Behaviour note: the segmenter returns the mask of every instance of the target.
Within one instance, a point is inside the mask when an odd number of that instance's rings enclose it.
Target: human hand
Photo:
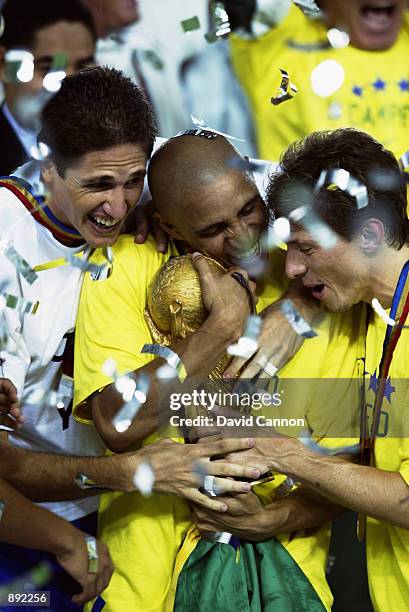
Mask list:
[[[277,433],[272,427],[270,433],[271,437],[267,438],[256,438],[254,445],[250,448],[240,452],[233,452],[224,456],[224,461],[230,461],[235,464],[256,466],[260,471],[261,475],[271,471],[291,476],[295,460],[299,453],[303,451],[306,447],[296,439]]]
[[[80,593],[72,596],[72,602],[78,605],[82,605],[91,600],[104,591],[110,581],[114,568],[108,549],[104,543],[96,541],[98,559],[97,562],[97,571],[94,573],[89,571],[89,559],[86,541],[87,534],[86,534],[74,528],[70,550],[56,555],[57,560],[60,564],[80,585],[82,589]]]
[[[214,274],[204,256],[199,253],[193,253],[192,258],[193,264],[199,275],[202,293],[202,301],[212,320],[216,321],[222,333],[226,333],[230,336],[238,338],[247,318],[252,311],[252,304],[254,300],[255,283],[249,280],[247,272],[236,267],[229,269],[226,273],[218,275]],[[248,289],[242,286],[231,274],[238,273],[243,277]],[[253,299],[249,300],[249,292]]]
[[[192,506],[193,519],[198,529],[202,534],[206,535],[213,532],[228,532],[242,539],[252,541],[261,541],[270,537],[265,524],[265,513],[261,502],[255,493],[251,492],[244,494],[239,494],[232,498],[227,498],[225,502],[229,504],[229,511],[223,514],[215,513],[205,508],[195,505]]]
[[[143,244],[146,240],[150,232],[153,235],[156,241],[157,252],[166,253],[168,245],[169,238],[160,225],[154,217],[154,209],[152,200],[150,200],[145,203],[137,205],[128,219],[126,225],[126,231],[135,235],[134,242],[138,244]]]
[[[310,323],[321,311],[318,302],[310,297],[298,281],[292,281],[282,299],[264,309],[260,314],[262,320],[262,327],[258,342],[258,350],[248,359],[237,357],[231,361],[224,374],[224,378],[234,378],[245,364],[247,364],[240,377],[251,379],[256,375],[260,378],[270,379],[276,371],[283,367],[299,350],[304,341],[304,337],[296,333],[282,312],[280,306],[283,299],[290,299],[303,317]]]
[[[17,390],[13,383],[8,378],[0,378],[0,424],[11,428],[12,429],[16,430],[20,429],[24,421],[24,417],[21,412],[20,405],[17,395]]]
[[[204,486],[204,474],[209,475],[212,481],[212,489],[217,492],[230,493],[241,493],[250,491],[250,485],[246,482],[235,481],[227,477],[246,478],[252,480],[257,479],[260,474],[259,470],[255,470],[248,465],[239,465],[231,461],[227,462],[223,460],[211,461],[211,457],[216,457],[234,452],[238,454],[245,449],[249,449],[255,440],[245,439],[211,439],[205,440],[200,444],[186,444],[182,445],[169,439],[164,439],[149,445],[140,450],[138,454],[139,461],[145,461],[150,464],[155,474],[154,491],[162,493],[173,494],[217,512],[226,512],[230,504],[230,500],[220,501],[215,497],[210,497],[198,490]]]

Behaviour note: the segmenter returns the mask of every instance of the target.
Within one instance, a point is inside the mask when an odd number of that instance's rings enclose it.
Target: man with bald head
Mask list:
[[[285,290],[284,255],[277,249],[271,253],[263,252],[260,243],[269,221],[269,212],[258,191],[248,165],[238,152],[224,137],[202,130],[192,130],[165,143],[153,156],[149,171],[149,182],[158,221],[173,240],[165,258],[159,258],[152,241],[136,246],[127,236],[114,245],[114,263],[112,277],[98,283],[84,283],[78,317],[75,364],[75,409],[78,417],[93,423],[110,449],[121,453],[151,439],[157,428],[157,382],[152,382],[163,363],[161,357],[151,360],[140,353],[143,344],[152,342],[144,315],[147,290],[152,276],[169,256],[198,251],[216,259],[227,267],[240,265],[241,273],[257,276],[258,309],[267,313],[267,336],[275,362],[258,353],[259,366],[269,378],[289,358],[301,342],[286,322],[279,318],[275,303]],[[175,483],[169,483],[169,496],[145,499],[137,493],[104,495],[100,512],[101,537],[108,545],[118,571],[102,596],[112,610],[134,609],[163,610],[170,586],[176,556],[191,525],[191,516],[186,503],[173,497],[187,497],[175,474]],[[218,280],[212,277],[203,257],[194,254],[195,265],[200,272],[203,302],[210,315],[199,330],[171,348],[183,362],[189,376],[205,377],[217,364],[229,345],[240,337],[249,311],[247,292],[229,277],[232,269]],[[115,359],[118,371],[151,376],[151,386],[146,402],[125,432],[119,433],[111,423],[123,403],[109,377],[101,372],[107,358]],[[287,532],[320,525],[333,510],[319,502],[308,504],[304,495],[301,502],[280,500],[280,513],[268,516],[270,533],[264,525],[258,524],[259,538],[272,537],[274,530]],[[314,599],[317,610],[323,609],[322,598],[329,607],[331,598],[324,576],[323,547],[312,538],[307,538],[294,554],[297,564],[309,560],[315,566],[305,573],[319,576],[317,588],[320,599]],[[253,514],[262,507],[246,484],[224,479],[223,486],[232,492],[252,495],[242,505],[250,504]],[[329,341],[329,332],[309,341],[309,346],[320,355],[325,355]],[[228,513],[230,502],[210,498],[207,507],[216,512]],[[319,377],[322,360],[315,359],[309,375]],[[197,503],[203,503],[202,494],[198,492]]]
[[[209,254],[229,267],[233,264],[245,266],[250,253],[258,253],[261,234],[268,229],[269,213],[257,189],[250,168],[226,139],[210,132],[202,132],[202,136],[185,135],[169,140],[155,154],[149,168],[148,180],[156,211],[156,216],[166,233],[175,240],[182,242],[188,252],[194,250]],[[200,206],[196,205],[200,190]]]

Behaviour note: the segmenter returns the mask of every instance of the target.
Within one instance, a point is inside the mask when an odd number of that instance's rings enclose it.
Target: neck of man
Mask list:
[[[409,259],[409,245],[405,244],[401,249],[397,250],[392,247],[387,247],[377,256],[377,260],[373,264],[370,272],[368,276],[368,286],[367,295],[364,301],[371,303],[373,298],[377,298],[383,308],[388,309],[391,307],[393,298],[401,271],[404,265]]]

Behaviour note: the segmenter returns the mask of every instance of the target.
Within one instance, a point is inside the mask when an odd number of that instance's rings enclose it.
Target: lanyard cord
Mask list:
[[[378,384],[375,399],[371,427],[369,437],[367,432],[366,411],[366,402],[364,402],[363,418],[361,420],[361,438],[360,442],[361,450],[361,464],[369,466],[373,463],[375,441],[379,425],[382,406],[385,388],[393,356],[403,328],[407,319],[409,312],[409,294],[408,292],[398,324],[394,328],[388,324],[385,334],[381,359],[378,370],[379,370]],[[395,318],[399,307],[409,273],[409,260],[403,267],[394,293],[391,310],[390,314],[391,318]],[[366,527],[366,515],[363,513],[359,513],[358,522],[358,539],[362,541],[365,537]]]

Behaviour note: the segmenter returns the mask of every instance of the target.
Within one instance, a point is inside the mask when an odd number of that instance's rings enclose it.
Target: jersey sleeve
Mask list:
[[[18,297],[23,297],[23,289],[26,282],[21,276],[12,262],[0,250],[0,375],[11,380],[16,387],[20,399],[23,394],[26,374],[30,363],[30,355],[23,338],[24,318],[36,315],[30,313],[24,314],[18,310],[3,305],[7,295]],[[0,206],[1,210],[0,221],[0,239],[12,242],[12,235],[11,230],[15,227],[27,234],[29,230],[25,223],[25,216],[19,213],[15,196],[5,188],[0,188]]]
[[[74,369],[74,415],[81,421],[79,405],[90,396],[112,382],[112,378],[103,372],[104,363],[109,359],[114,359],[118,373],[122,374],[138,369],[154,358],[141,353],[142,345],[152,340],[144,315],[148,285],[156,272],[170,257],[157,252],[153,241],[149,241],[142,245],[135,245],[133,237],[123,235],[113,248],[113,270],[108,279],[95,281],[86,273],[82,288],[76,326]],[[94,262],[101,254],[96,252]]]

